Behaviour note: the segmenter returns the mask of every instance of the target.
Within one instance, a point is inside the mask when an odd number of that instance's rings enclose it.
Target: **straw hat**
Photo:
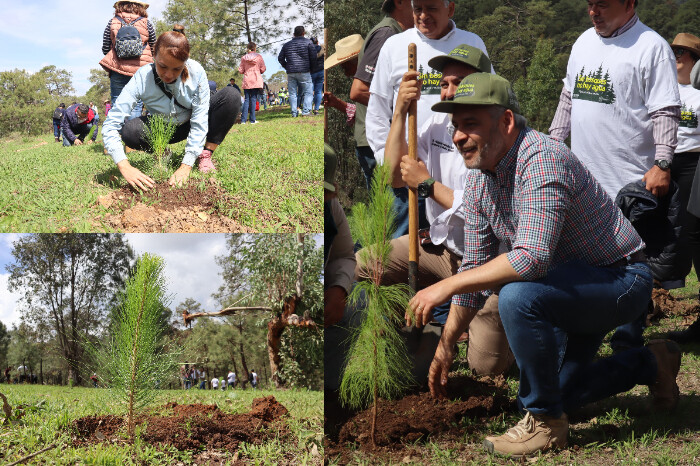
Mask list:
[[[324,69],[328,69],[332,67],[350,60],[358,56],[362,47],[364,40],[360,34],[354,34],[343,38],[336,42],[335,47],[335,53],[328,57],[324,62]]]
[[[700,38],[688,33],[680,33],[675,36],[673,43],[671,45],[672,48],[678,48],[687,50],[693,53],[697,56],[700,56]]]
[[[118,0],[113,6],[115,9],[118,3],[126,2],[139,4],[141,5],[145,8],[147,9],[149,6],[149,4],[142,1],[136,0]]]

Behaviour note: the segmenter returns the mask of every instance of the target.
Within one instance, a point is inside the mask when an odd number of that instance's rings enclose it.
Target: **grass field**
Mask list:
[[[550,452],[521,461],[489,455],[481,444],[487,435],[500,435],[523,418],[521,414],[511,410],[489,420],[463,418],[460,427],[464,433],[461,439],[447,438],[438,436],[410,444],[405,444],[397,462],[397,454],[387,454],[388,459],[368,455],[358,449],[350,453],[351,463],[360,465],[391,464],[421,464],[440,465],[467,464],[475,466],[509,464],[563,465],[700,465],[700,343],[684,345],[681,369],[677,380],[681,391],[681,399],[678,408],[671,414],[658,414],[648,410],[648,390],[646,386],[638,386],[627,392],[588,406],[575,413],[570,413],[569,445],[567,449]],[[683,316],[666,316],[644,331],[646,340],[662,337],[669,331],[682,328]],[[697,301],[698,291],[698,280],[694,270],[687,278],[687,287],[670,292],[676,298]],[[515,401],[518,387],[517,369],[513,368],[506,379],[509,397]],[[468,374],[465,345],[460,345],[460,354],[453,370],[457,373]],[[612,354],[607,339],[600,351],[601,355]],[[329,458],[329,464],[338,464],[339,458]]]
[[[0,426],[0,464],[10,463],[53,444],[58,446],[28,461],[27,464],[84,465],[155,465],[192,464],[193,453],[153,447],[137,440],[134,445],[106,443],[83,448],[71,447],[71,431],[66,428],[76,419],[88,415],[124,414],[123,408],[119,402],[110,398],[108,390],[100,389],[28,385],[13,385],[1,384],[0,392],[6,395],[11,406],[24,405],[26,413],[18,424]],[[272,395],[289,410],[290,416],[287,422],[293,434],[293,442],[283,442],[278,438],[261,445],[241,444],[237,453],[222,452],[219,464],[233,464],[235,455],[239,464],[271,465],[280,464],[321,464],[323,455],[322,429],[323,393],[303,390],[270,391],[264,390],[201,391],[193,390],[163,390],[154,406],[174,401],[180,404],[192,403],[215,404],[226,413],[245,413],[250,411],[253,398]]]
[[[223,207],[224,214],[257,231],[266,232],[303,230],[315,232],[322,231],[322,206],[321,201],[323,118],[319,116],[291,119],[288,106],[257,112],[257,125],[235,125],[212,157],[218,169],[213,175],[228,194],[245,201]],[[0,193],[0,232],[92,232],[101,230],[93,224],[98,197],[126,185],[110,157],[103,154],[100,134],[98,144],[68,147],[55,143],[52,133],[37,137],[16,136],[0,142],[0,174],[4,188]],[[166,174],[160,173],[152,155],[142,152],[134,152],[128,155],[132,164],[157,180],[167,179],[173,170]],[[185,141],[171,146],[175,157],[184,153]],[[193,169],[189,183],[197,183],[206,176]]]

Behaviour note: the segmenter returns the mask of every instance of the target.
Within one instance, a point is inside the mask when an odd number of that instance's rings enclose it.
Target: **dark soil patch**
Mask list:
[[[700,310],[697,300],[683,300],[674,298],[667,290],[661,289],[654,289],[652,292],[652,298],[654,310],[650,318],[652,320],[656,320],[666,316],[680,315],[684,316],[697,314]]]
[[[98,199],[98,204],[109,211],[105,214],[101,214],[92,224],[97,227],[107,226],[108,228],[124,232],[165,232],[172,233],[219,232],[255,232],[252,228],[243,225],[225,215],[221,210],[236,204],[238,200],[222,189],[213,178],[203,184],[191,181],[182,187],[171,187],[166,182],[157,184],[154,188],[146,192],[140,192],[126,186]]]
[[[272,396],[254,399],[251,412],[240,414],[228,414],[223,412],[215,405],[203,405],[199,404],[179,405],[173,401],[160,408],[173,415],[150,416],[146,415],[137,418],[137,425],[146,425],[140,439],[152,445],[170,446],[182,451],[196,452],[201,456],[203,452],[208,452],[206,464],[210,461],[212,452],[224,450],[233,453],[237,450],[240,443],[260,444],[278,437],[289,437],[290,432],[284,420],[289,411]],[[105,415],[80,418],[73,422],[73,445],[84,446],[100,443],[128,443],[125,424],[126,416]]]
[[[336,416],[343,416],[343,411],[339,406],[326,402],[326,458],[340,458],[341,463],[350,461],[348,445],[356,445],[363,451],[390,461],[401,462],[407,451],[408,445],[417,442],[424,442],[437,436],[442,440],[463,438],[466,432],[479,430],[494,417],[500,415],[504,410],[515,409],[514,403],[508,399],[503,377],[493,380],[478,381],[466,376],[458,376],[452,375],[448,383],[448,400],[436,400],[427,392],[409,395],[399,400],[393,401],[380,400],[377,419],[376,447],[372,446],[370,436],[371,408],[354,414],[348,412],[349,418],[342,422],[339,430]],[[335,434],[328,437],[329,430]]]

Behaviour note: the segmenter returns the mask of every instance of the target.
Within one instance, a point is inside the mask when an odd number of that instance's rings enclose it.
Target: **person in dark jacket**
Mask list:
[[[94,112],[85,104],[74,104],[66,109],[61,124],[63,135],[63,146],[82,145],[86,136],[88,135],[91,129],[95,124],[95,119]],[[96,142],[97,131],[94,131],[91,139],[86,143],[89,144]]]
[[[61,122],[63,115],[65,111],[65,103],[61,103],[54,111],[53,116],[53,127],[55,139],[55,142],[60,142],[60,138],[62,133]]]
[[[311,109],[313,96],[313,83],[310,72],[311,66],[316,60],[317,53],[313,43],[308,39],[304,37],[305,31],[304,26],[297,26],[294,30],[294,36],[292,40],[284,44],[278,56],[279,64],[287,71],[289,94],[289,100],[291,107],[291,112],[293,117],[298,117],[298,109],[297,88],[301,87],[302,116],[307,116],[311,113]]]
[[[311,40],[316,51],[316,60],[312,64],[310,71],[313,85],[313,99],[312,110],[314,114],[318,114],[323,97],[324,73],[324,55],[325,57],[324,47],[318,45],[318,41],[317,37],[312,37]]]
[[[236,83],[234,78],[232,78],[231,77],[230,82],[227,86],[228,87],[232,87],[239,91],[239,94],[243,95],[243,93],[240,88]]]

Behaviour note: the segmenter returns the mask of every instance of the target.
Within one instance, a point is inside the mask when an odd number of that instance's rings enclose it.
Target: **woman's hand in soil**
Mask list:
[[[149,177],[136,168],[130,165],[129,160],[123,160],[117,164],[117,165],[122,175],[129,184],[133,187],[146,191],[150,188],[153,188],[155,184],[154,180]]]
[[[428,382],[431,394],[435,398],[447,398],[446,385],[450,368],[454,360],[455,354],[453,348],[441,339],[430,367],[428,377]]]
[[[168,183],[171,187],[175,185],[180,186],[187,181],[191,170],[191,166],[185,164],[181,164],[181,165],[174,173],[170,178]]]

